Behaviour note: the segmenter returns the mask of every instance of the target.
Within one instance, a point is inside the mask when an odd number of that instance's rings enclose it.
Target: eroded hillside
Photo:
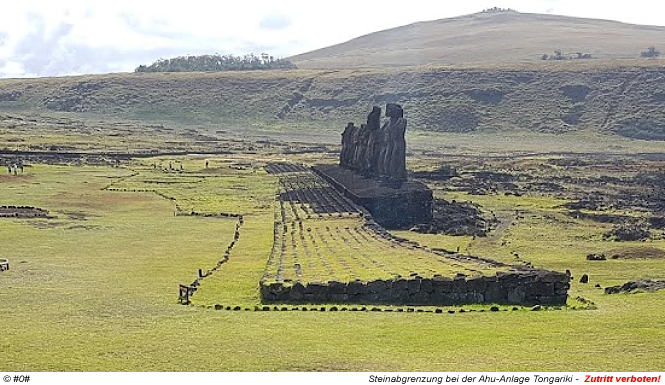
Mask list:
[[[242,123],[294,128],[338,129],[349,121],[362,122],[371,106],[394,102],[403,104],[411,130],[466,132],[477,130],[525,130],[556,133],[585,130],[607,132],[635,138],[665,140],[665,68],[636,62],[633,66],[572,67],[542,65],[517,69],[452,69],[436,68],[395,70],[297,71],[240,73],[126,74],[40,79],[16,79],[0,81],[0,110],[8,114],[34,115],[97,116],[136,119],[151,122],[176,122],[199,124]]]

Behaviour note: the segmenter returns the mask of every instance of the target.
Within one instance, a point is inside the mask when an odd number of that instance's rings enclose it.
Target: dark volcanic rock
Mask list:
[[[601,254],[597,254],[591,253],[593,254],[588,254],[586,257],[587,260],[596,261],[605,260],[607,259],[605,255],[606,254],[599,253]]]
[[[261,284],[260,290],[263,301],[270,302],[305,303],[346,303],[408,305],[436,305],[440,306],[481,303],[533,305],[565,305],[567,298],[567,291],[570,287],[570,277],[566,274],[543,270],[529,270],[503,273],[493,276],[467,278],[461,274],[453,279],[441,277],[427,278],[414,277],[409,279],[398,278],[393,280],[378,280],[367,282],[356,281],[348,282],[332,281],[326,284],[315,282],[302,285],[298,282],[292,286],[285,286],[281,283]]]
[[[431,222],[432,218],[432,190],[422,183],[411,181],[404,181],[386,180],[364,177],[350,170],[342,168],[336,165],[317,165],[312,168],[340,192],[355,203],[364,207],[371,213],[373,218],[383,227],[393,229],[407,229],[418,223]]]
[[[613,239],[617,241],[637,241],[649,239],[651,235],[647,228],[642,227],[637,225],[630,226],[622,225],[618,225],[608,232],[604,234],[604,237],[607,238]]]
[[[480,209],[480,206],[469,202],[449,202],[443,199],[433,199],[432,206],[432,221],[415,225],[411,230],[421,233],[432,234],[442,233],[448,235],[456,235],[485,236],[498,221],[495,217],[484,217]]]
[[[630,281],[620,286],[614,286],[605,288],[605,294],[612,294],[619,293],[623,292],[628,293],[635,291],[655,291],[665,289],[665,281],[640,280],[638,281]]]

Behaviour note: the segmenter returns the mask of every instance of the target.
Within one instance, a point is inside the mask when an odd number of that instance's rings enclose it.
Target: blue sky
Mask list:
[[[285,57],[340,43],[365,34],[419,21],[439,19],[477,12],[492,7],[512,8],[520,12],[543,13],[615,20],[636,24],[665,25],[665,6],[655,0],[612,1],[578,0],[518,0],[410,1],[338,0],[333,2],[291,0],[273,1],[256,0],[214,1],[189,0],[181,2],[137,0],[92,1],[80,0],[25,0],[3,2],[0,14],[0,78],[54,76],[131,71],[140,64],[149,64],[158,59],[190,54],[259,54],[265,52],[277,57]]]

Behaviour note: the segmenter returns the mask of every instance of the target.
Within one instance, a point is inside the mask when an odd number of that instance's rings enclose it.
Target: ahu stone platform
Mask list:
[[[432,190],[422,183],[411,181],[396,180],[388,178],[365,177],[351,170],[335,165],[316,165],[312,169],[341,193],[358,205],[363,206],[372,216],[375,221],[385,228],[390,229],[407,229],[418,223],[428,223],[432,221],[432,203],[433,197]]]
[[[382,280],[367,282],[356,281],[350,282],[321,282],[297,283],[290,285],[279,283],[261,284],[260,291],[264,303],[342,303],[400,305],[433,305],[438,306],[472,304],[557,305],[565,305],[570,284],[570,277],[562,273],[543,270],[532,270],[519,272],[501,273],[491,276],[447,278],[443,277]]]

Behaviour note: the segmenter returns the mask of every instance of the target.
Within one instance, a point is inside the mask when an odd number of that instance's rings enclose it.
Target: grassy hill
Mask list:
[[[260,127],[275,131],[296,131],[300,133],[329,132],[338,142],[338,134],[348,121],[361,123],[372,106],[394,101],[404,106],[410,131],[467,133],[524,131],[542,133],[590,132],[645,139],[665,140],[665,70],[657,60],[608,61],[577,60],[569,61],[497,66],[480,66],[464,68],[434,67],[411,67],[399,69],[262,71],[258,72],[121,74],[39,79],[0,80],[0,117],[8,128],[12,116],[56,116],[66,122],[71,119],[136,120],[153,124],[179,124],[207,130],[208,134],[231,127]]]
[[[613,21],[540,14],[521,13],[513,11],[484,12],[457,17],[416,23],[373,33],[336,45],[294,56],[289,59],[301,68],[334,69],[346,68],[481,63],[540,61],[543,54],[551,55],[558,49],[564,54],[587,53],[598,59],[637,58],[648,46],[660,44],[665,38],[665,27],[634,25]]]
[[[205,73],[155,73],[117,74],[56,78],[0,80],[0,127],[16,127],[18,117],[44,122],[55,117],[59,128],[92,119],[114,122],[132,120],[147,124],[183,125],[209,136],[253,127],[273,133],[289,131],[304,135],[328,134],[331,142],[338,143],[340,130],[350,121],[361,123],[372,106],[394,101],[404,106],[410,132],[462,133],[491,132],[575,133],[589,133],[652,140],[665,140],[665,68],[661,59],[641,59],[639,53],[665,39],[665,27],[631,25],[612,21],[501,11],[494,11],[413,24],[363,36],[348,42],[289,58],[300,66],[300,70]],[[563,53],[590,53],[593,59],[541,60],[543,53],[552,54],[556,48]]]

